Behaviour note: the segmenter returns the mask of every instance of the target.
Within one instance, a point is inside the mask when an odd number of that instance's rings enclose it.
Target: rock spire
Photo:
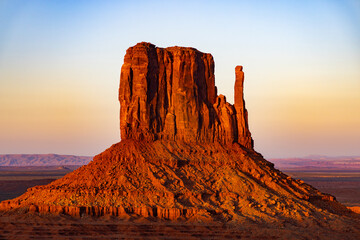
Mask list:
[[[236,66],[235,97],[234,105],[227,103],[225,96],[217,94],[214,78],[214,61],[210,54],[202,53],[192,48],[175,47],[165,48],[157,48],[149,43],[140,43],[127,50],[121,72],[119,98],[121,105],[120,125],[121,129],[121,142],[117,143],[98,155],[88,164],[47,185],[30,188],[27,192],[17,198],[0,202],[0,212],[37,212],[41,213],[66,214],[77,217],[85,215],[100,216],[108,215],[131,219],[145,218],[149,221],[168,220],[232,223],[238,224],[259,222],[261,227],[266,225],[295,226],[327,226],[330,232],[341,223],[349,230],[348,225],[358,229],[358,224],[348,224],[353,213],[336,201],[333,196],[323,193],[300,180],[294,179],[281,172],[254,150],[248,125],[243,93],[244,74],[241,66]]]
[[[142,42],[128,49],[126,53],[121,71],[119,97],[121,107],[120,116],[121,139],[129,139],[151,141],[159,139],[189,142],[219,142],[225,144],[237,142],[249,149],[253,149],[253,142],[248,128],[247,113],[243,97],[243,86],[244,76],[241,65],[236,67],[235,97],[235,105],[228,104],[224,95],[217,95],[217,89],[215,85],[214,66],[214,61],[211,54],[201,52],[193,48],[179,47],[159,48],[149,43]]]

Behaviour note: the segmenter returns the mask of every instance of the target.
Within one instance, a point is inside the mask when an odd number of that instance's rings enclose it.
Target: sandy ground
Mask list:
[[[295,178],[300,179],[309,184],[315,187],[321,191],[335,196],[338,201],[347,206],[360,206],[360,171],[318,171],[305,171],[307,170],[300,171],[285,171],[285,173]]]

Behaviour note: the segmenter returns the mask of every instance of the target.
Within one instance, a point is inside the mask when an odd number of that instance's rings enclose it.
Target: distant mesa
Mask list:
[[[14,167],[25,166],[51,166],[82,165],[88,164],[92,159],[92,157],[86,156],[63,155],[53,154],[4,154],[0,156],[0,166],[10,166]]]
[[[135,45],[127,50],[121,72],[119,93],[121,142],[117,143],[98,155],[88,164],[47,185],[31,188],[23,195],[15,199],[0,203],[1,209],[11,211],[20,208],[30,212],[50,212],[56,214],[66,214],[77,217],[85,215],[99,216],[106,215],[125,217],[169,220],[231,222],[259,222],[271,224],[284,222],[302,226],[316,224],[329,228],[333,224],[347,224],[345,218],[351,217],[353,213],[335,200],[333,196],[323,193],[300,180],[295,180],[278,170],[255,151],[248,125],[248,116],[243,95],[244,72],[241,66],[235,67],[235,94],[234,105],[227,102],[225,96],[218,94],[215,84],[214,61],[211,54],[201,52],[193,48],[177,47],[159,48],[152,44],[143,42]]]
[[[305,170],[335,170],[340,171],[338,170],[343,170],[360,171],[360,157],[356,156],[340,156],[336,157],[320,156],[307,156],[309,157],[297,158],[286,158],[270,159],[271,162],[274,163],[276,168],[283,170],[298,170],[296,171]]]

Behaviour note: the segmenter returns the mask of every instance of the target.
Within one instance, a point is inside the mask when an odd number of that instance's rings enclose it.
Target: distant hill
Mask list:
[[[56,166],[61,165],[59,166],[70,165],[84,165],[88,163],[92,160],[92,157],[88,156],[61,155],[55,154],[7,154],[3,155],[0,155],[0,166]]]
[[[310,156],[302,158],[289,158],[267,159],[271,162],[275,164],[275,167],[281,170],[360,170],[360,156],[340,156],[336,157],[318,156]]]

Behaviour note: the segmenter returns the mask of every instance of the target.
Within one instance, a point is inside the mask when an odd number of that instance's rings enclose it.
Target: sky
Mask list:
[[[51,153],[93,156],[120,141],[118,92],[120,71],[126,49],[142,41],[150,42],[159,47],[179,46],[194,47],[203,52],[211,53],[215,61],[215,79],[219,94],[224,94],[232,104],[235,76],[234,69],[236,65],[243,65],[245,74],[245,100],[249,115],[249,125],[255,144],[255,149],[267,158],[290,157],[301,157],[309,155],[343,156],[360,155],[360,1],[353,0],[255,1],[118,1],[22,0],[0,0],[0,154],[25,153]]]

